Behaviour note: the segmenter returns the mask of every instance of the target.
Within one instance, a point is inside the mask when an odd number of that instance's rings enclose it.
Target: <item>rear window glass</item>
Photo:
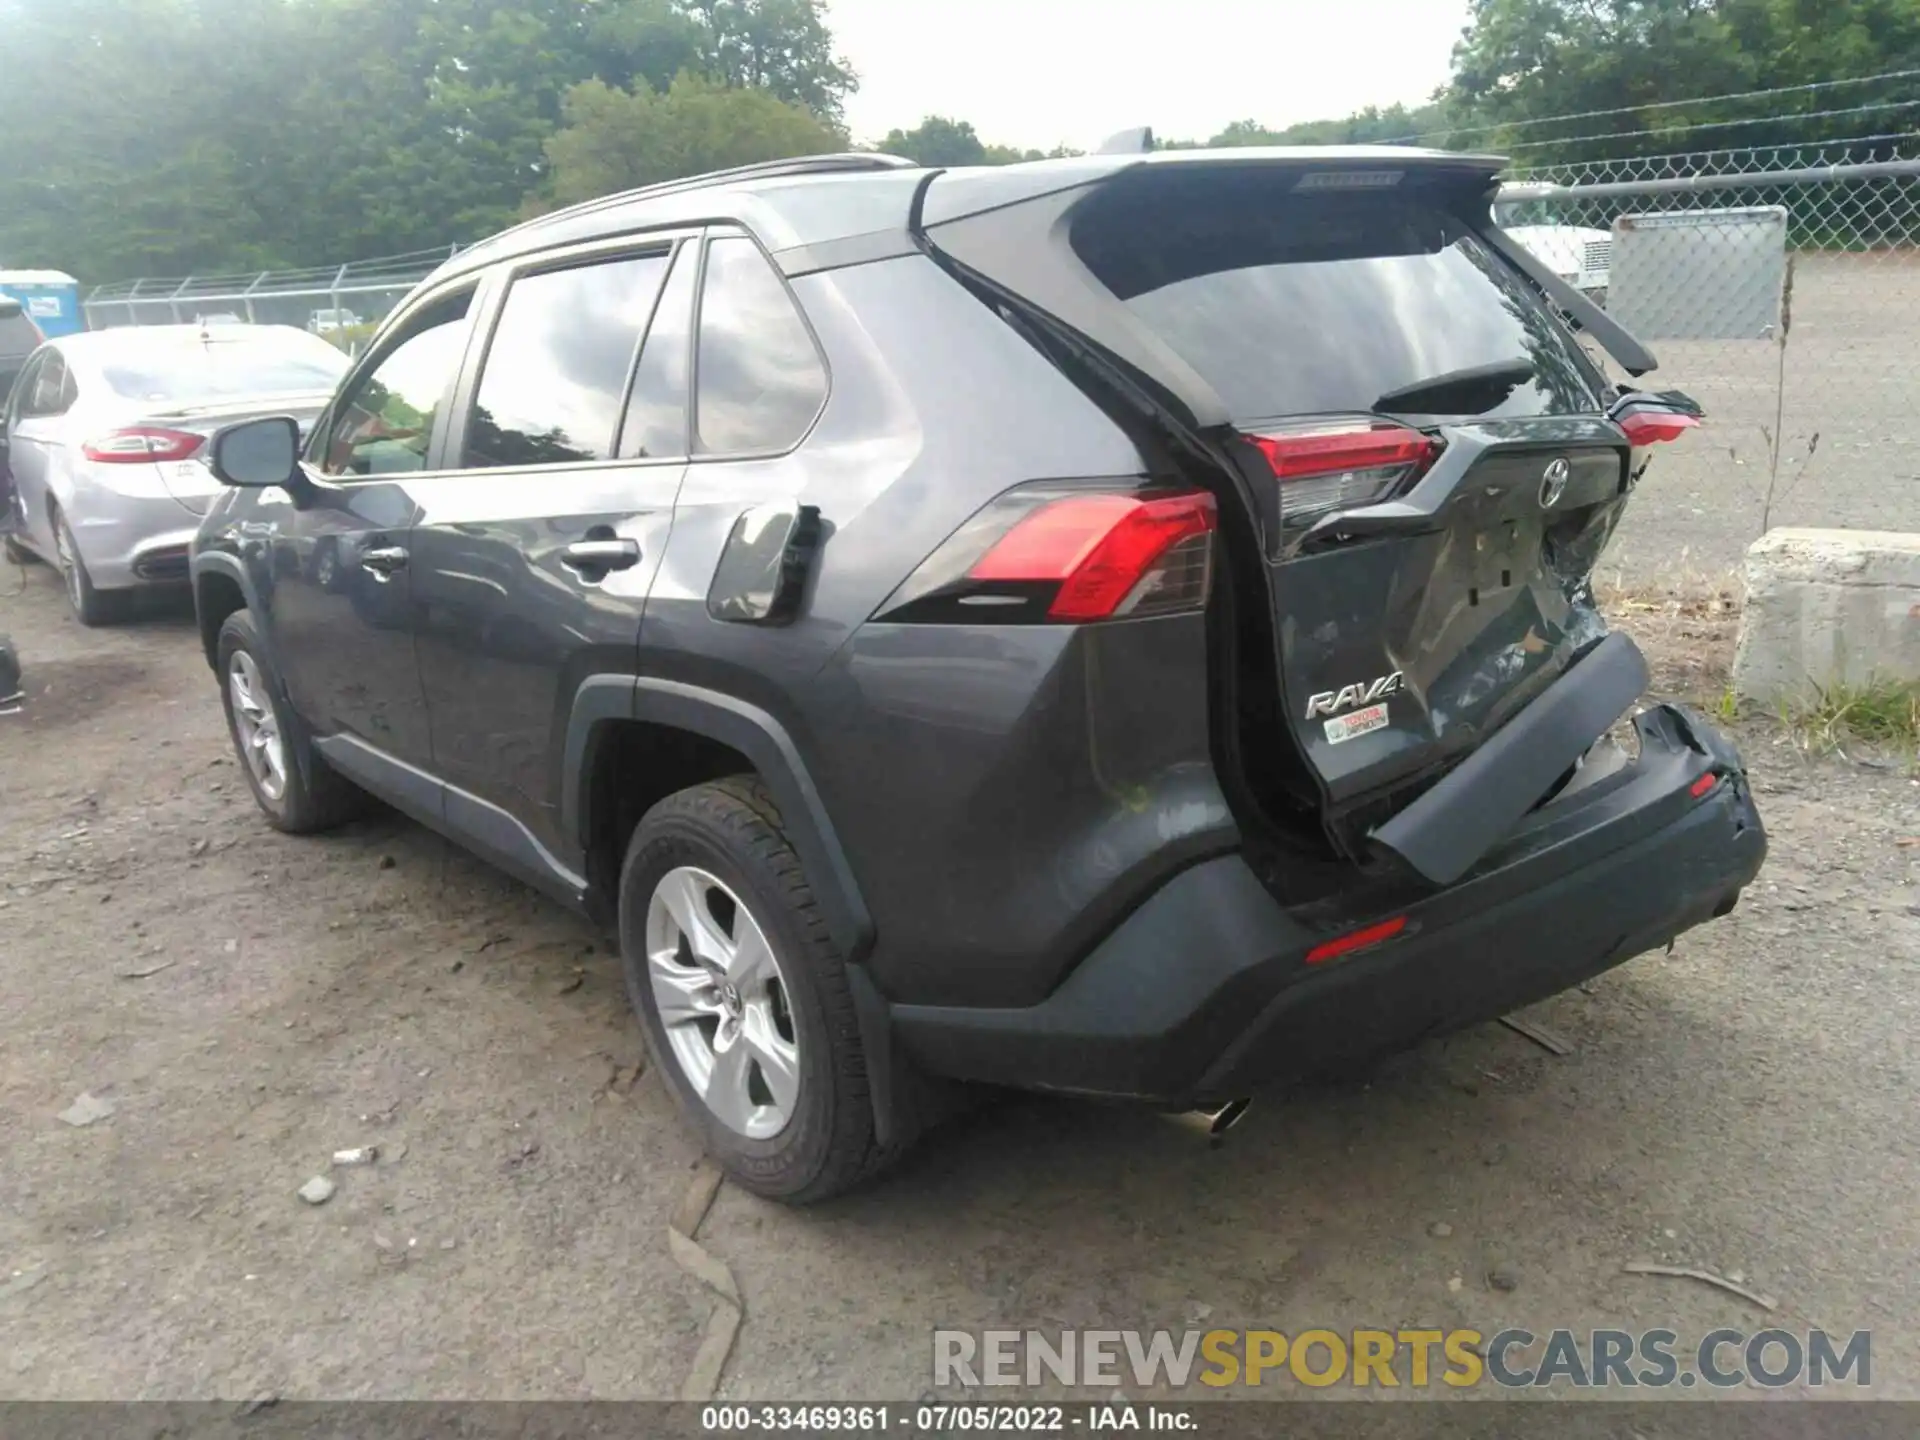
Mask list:
[[[331,391],[350,364],[347,355],[318,339],[310,349],[258,342],[192,342],[175,347],[149,347],[102,362],[100,372],[110,388],[124,398],[145,401],[192,401],[279,393]]]
[[[1074,224],[1073,246],[1092,271],[1151,330],[1216,390],[1235,417],[1245,419],[1382,409],[1402,414],[1501,417],[1590,412],[1600,408],[1595,373],[1567,329],[1508,266],[1451,213],[1420,193],[1298,192],[1290,175],[1283,185],[1212,182],[1177,196],[1169,184],[1094,198]],[[1488,373],[1444,387],[1431,382],[1474,370]]]

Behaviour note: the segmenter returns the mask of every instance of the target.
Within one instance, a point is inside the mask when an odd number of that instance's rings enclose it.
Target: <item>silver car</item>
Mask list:
[[[8,399],[0,455],[0,530],[8,530],[7,549],[14,558],[39,557],[60,568],[74,613],[87,626],[108,622],[124,612],[135,589],[186,580],[189,542],[220,486],[204,463],[204,442],[218,427],[258,415],[292,415],[307,424],[323,408],[349,361],[337,348],[295,327],[229,325],[126,328],[61,337],[43,344],[29,359]]]

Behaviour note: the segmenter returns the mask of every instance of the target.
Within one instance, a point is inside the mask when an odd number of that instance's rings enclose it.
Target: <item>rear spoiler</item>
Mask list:
[[[1579,290],[1561,279],[1546,263],[1499,226],[1490,222],[1483,233],[1499,252],[1537,284],[1553,302],[1576,319],[1584,331],[1589,332],[1628,374],[1637,378],[1658,369],[1658,359],[1640,341]]]

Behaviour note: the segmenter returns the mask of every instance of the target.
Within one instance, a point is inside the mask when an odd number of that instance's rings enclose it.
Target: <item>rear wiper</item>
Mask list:
[[[1426,414],[1479,414],[1502,402],[1516,387],[1535,376],[1536,364],[1528,357],[1518,357],[1454,370],[1386,392],[1375,401],[1372,409],[1383,412],[1414,412]],[[1490,396],[1486,404],[1469,403]]]

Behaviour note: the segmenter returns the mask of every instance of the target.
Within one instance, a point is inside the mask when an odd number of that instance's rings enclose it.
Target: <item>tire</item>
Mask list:
[[[56,508],[52,514],[56,548],[56,565],[62,576],[63,586],[70,608],[81,624],[90,628],[117,622],[129,614],[132,592],[101,590],[94,586],[71,530],[63,514]]]
[[[241,609],[228,616],[218,633],[216,652],[222,704],[241,771],[268,822],[282,832],[301,834],[329,829],[363,812],[367,797],[327,765],[289,722],[290,714],[249,612]]]
[[[758,1195],[795,1204],[823,1201],[875,1175],[907,1148],[911,1135],[878,1145],[865,1059],[845,963],[833,943],[796,855],[783,833],[778,810],[757,778],[736,777],[683,790],[654,806],[635,829],[622,867],[619,896],[620,942],[630,1000],[644,1028],[654,1063],[687,1119],[729,1178]],[[751,955],[754,929],[765,939],[777,987],[748,964],[729,971],[736,985],[713,984],[669,906],[670,896],[686,907],[698,897],[705,899],[704,920],[739,954]],[[702,1042],[712,1062],[704,1093],[696,1071]],[[650,956],[650,944],[676,947],[670,968]],[[662,1015],[662,993],[679,1017],[671,1038]],[[750,1111],[724,1100],[733,1089],[746,1089]],[[734,1040],[725,1049],[735,1068],[727,1069],[718,1048],[731,1023]],[[775,1085],[788,1056],[797,1081]],[[735,1073],[759,1077],[735,1087],[727,1083]]]

